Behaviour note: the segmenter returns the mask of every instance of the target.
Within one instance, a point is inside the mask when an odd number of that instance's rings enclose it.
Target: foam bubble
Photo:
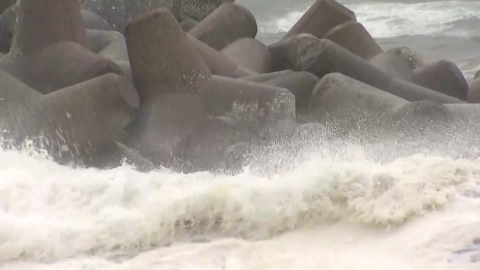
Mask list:
[[[383,163],[366,159],[364,146],[346,145],[350,158],[336,158],[327,152],[312,154],[292,170],[268,176],[260,175],[246,169],[243,173],[232,176],[204,172],[186,175],[165,170],[146,173],[140,173],[127,166],[110,170],[74,169],[58,165],[42,157],[16,151],[0,151],[0,263],[15,261],[54,262],[65,269],[73,257],[75,269],[82,269],[79,264],[94,265],[93,269],[106,269],[98,265],[111,265],[113,256],[119,256],[136,267],[125,269],[139,269],[137,265],[156,265],[147,251],[164,253],[169,259],[161,260],[158,265],[163,266],[169,263],[178,263],[191,256],[177,250],[161,247],[173,241],[186,240],[205,235],[218,239],[225,237],[241,238],[230,248],[242,252],[256,240],[267,240],[263,252],[271,248],[275,253],[276,240],[268,241],[288,232],[319,226],[329,229],[332,222],[342,222],[356,228],[383,228],[400,225],[412,219],[449,206],[459,190],[477,185],[480,180],[480,165],[478,161],[423,155],[410,156]],[[10,264],[11,269],[18,267],[42,269],[41,263],[28,266],[24,264]],[[346,269],[347,265],[331,262],[333,269]],[[184,269],[191,269],[199,262],[193,258]],[[204,247],[211,252],[215,252],[217,243]],[[301,263],[307,258],[301,258],[294,266],[309,268]],[[218,262],[214,260],[204,267],[218,267]],[[133,260],[124,259],[139,254],[144,254]],[[357,237],[373,238],[361,234]],[[361,260],[357,258],[356,263],[362,265]],[[323,242],[320,248],[327,248]],[[78,259],[87,256],[91,259]],[[217,240],[223,243],[228,240]]]

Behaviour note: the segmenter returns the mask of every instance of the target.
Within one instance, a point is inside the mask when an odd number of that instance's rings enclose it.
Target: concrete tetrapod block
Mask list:
[[[322,39],[329,30],[347,21],[356,21],[356,17],[353,11],[352,11],[341,4],[334,0],[317,0],[292,28],[288,32],[283,39],[302,33],[307,33]]]
[[[404,56],[399,48],[395,48],[379,54],[369,60],[369,62],[391,76],[391,77],[396,78],[402,79],[409,82],[413,82],[413,70],[408,59],[404,58]]]
[[[0,130],[2,133],[2,139],[6,140],[16,146],[22,143],[28,135],[28,130],[24,128],[30,125],[32,120],[32,115],[35,115],[34,102],[41,97],[41,94],[16,79],[7,73],[0,70]]]
[[[252,38],[256,36],[258,28],[255,18],[245,7],[232,3],[225,3],[218,8],[203,20],[199,24],[189,31],[189,34],[208,45],[217,50],[222,50],[230,44],[241,38],[247,37]]]
[[[125,163],[135,168],[135,170],[142,172],[148,172],[156,169],[155,165],[151,161],[146,158],[142,156],[136,151],[117,141],[116,141],[98,150],[98,157],[92,160],[91,166],[92,166],[104,169],[110,169],[118,167],[124,165]]]
[[[0,68],[11,75],[38,91],[45,94],[101,76],[108,73],[122,74],[120,68],[111,61],[96,54],[76,43],[72,42],[61,42],[48,47],[34,55],[14,54],[10,53],[4,57],[0,59]]]
[[[100,51],[99,54],[100,55],[109,59],[115,60],[128,61],[129,61],[128,50],[125,39],[119,39],[117,40],[112,42],[107,46]]]
[[[452,61],[441,60],[418,68],[413,71],[413,82],[419,85],[462,100],[466,100],[468,93],[468,84],[464,76],[458,67]]]
[[[480,79],[477,78],[469,82],[469,89],[468,93],[467,100],[469,103],[480,103]]]
[[[174,16],[168,9],[162,8],[158,8],[137,16],[130,20],[125,30],[126,34],[128,53],[132,70],[132,75],[136,87],[139,92],[140,98],[143,103],[163,92],[173,92],[198,94],[208,82],[211,75],[208,69],[188,39],[186,34],[181,28]]]
[[[480,104],[441,104],[446,107],[451,114],[452,122],[458,125],[466,127],[472,127],[476,131],[471,135],[478,135],[480,131]]]
[[[81,10],[82,21],[85,29],[86,29],[107,30],[105,31],[113,30],[113,27],[103,18],[99,15],[91,11],[85,10]]]
[[[124,37],[120,32],[114,31],[101,30],[91,29],[87,29],[86,32],[87,43],[86,47],[97,54],[99,52],[108,46],[110,44],[118,40],[123,40],[123,42],[126,42]]]
[[[312,92],[314,88],[318,82],[318,78],[314,75],[308,72],[302,71],[301,72],[297,72],[278,77],[274,79],[264,82],[264,84],[278,87],[286,89],[293,93],[295,97],[296,109],[297,114],[303,113],[302,114],[306,113]]]
[[[133,80],[139,93],[142,104],[142,109],[135,124],[129,127],[128,131],[132,136],[132,140],[125,144],[137,150],[144,156],[153,161],[155,165],[169,165],[174,166],[178,157],[178,145],[181,140],[185,136],[206,118],[200,94],[205,91],[209,84],[211,74],[171,12],[167,9],[158,8],[133,18],[128,24],[126,30],[127,44]]]
[[[370,128],[387,124],[382,121],[384,115],[397,109],[408,103],[408,101],[380,90],[354,79],[339,73],[332,73],[323,77],[314,89],[309,104],[309,114],[316,121],[333,124],[339,131],[344,132],[360,128]]]
[[[211,73],[216,75],[234,78],[239,78],[256,75],[258,74],[253,71],[251,71],[244,67],[238,65],[232,60],[226,56],[202,42],[191,36],[187,35],[191,43],[195,48],[197,52],[201,57],[204,62],[207,66]]]
[[[262,74],[255,75],[246,77],[240,78],[242,80],[259,83],[262,83],[280,77],[291,74],[294,74],[295,72],[291,70],[282,70],[284,71],[279,71]]]
[[[119,60],[112,60],[120,69],[122,71],[122,75],[125,76],[133,85],[133,80],[130,63],[131,62]]]
[[[442,130],[444,130],[452,123],[454,113],[449,111],[449,109],[443,104],[431,101],[418,101],[408,103],[392,112],[391,113],[389,119],[391,119],[390,126],[397,133],[396,136],[400,138],[404,136],[410,139],[427,138],[432,139],[433,131],[442,137],[447,134],[443,134]]]
[[[186,165],[183,172],[207,171],[211,171],[223,169],[224,153],[226,149],[235,144],[243,142],[247,143],[251,143],[259,140],[257,132],[249,127],[245,122],[237,119],[226,117],[216,117],[208,120],[196,129],[187,137],[182,145],[183,155],[182,155]]]
[[[420,142],[421,144],[441,142],[441,145],[438,150],[442,152],[446,151],[453,154],[458,155],[459,150],[463,158],[467,157],[472,154],[469,150],[472,150],[473,154],[472,158],[478,157],[478,153],[475,149],[480,141],[478,137],[480,130],[480,104],[441,104],[437,102],[427,101],[420,101],[407,104],[393,112],[390,117],[391,121],[390,126],[400,140],[404,137],[409,141],[414,142]],[[417,153],[418,145],[408,151]]]
[[[410,101],[435,101],[441,103],[447,104],[460,103],[465,103],[464,101],[448,95],[440,93],[424,87],[411,83],[405,81],[400,79],[393,79],[387,89],[381,89],[387,92],[398,96]]]
[[[312,73],[321,78],[329,73],[338,72],[378,88],[383,89],[387,87],[391,79],[388,75],[358,56],[330,40],[324,39],[318,39],[309,34],[299,34],[270,46],[273,62],[273,69],[278,70],[291,69],[295,71],[307,71]]]
[[[54,93],[43,95],[23,84],[4,72],[0,72],[0,80],[2,84],[0,91],[1,114],[0,125],[1,129],[8,132],[3,134],[3,138],[8,140],[15,145],[20,145],[27,139],[33,139],[55,159],[60,162],[82,162],[88,160],[97,148],[113,140],[133,119],[133,109],[139,107],[139,99],[135,89],[125,78],[114,74],[110,74],[60,90]]]
[[[49,149],[50,154],[59,160],[89,159],[96,149],[111,142],[134,120],[134,108],[139,108],[139,97],[134,87],[124,77],[114,74],[109,74],[42,96],[37,102],[37,115],[34,126],[34,133],[42,136],[46,139],[45,144]]]
[[[409,47],[404,46],[396,49],[405,59],[407,59],[410,65],[412,70],[414,70],[422,66],[426,65],[426,63],[422,56],[419,55]]]
[[[280,42],[270,47],[271,52],[275,70],[290,69],[297,71],[308,71],[320,78],[330,73],[338,72],[355,79],[410,101],[430,100],[445,103],[462,103],[462,101],[457,99],[414,84],[393,78],[378,68],[330,40],[324,39],[318,39],[308,34],[300,34]]]
[[[272,61],[270,53],[267,47],[261,42],[257,40],[250,38],[241,38],[228,46],[220,52],[225,55],[231,59],[236,63],[241,66],[248,68],[248,69],[261,74],[270,72],[272,64]]]
[[[53,44],[65,41],[70,41],[78,43],[82,45],[86,45],[86,36],[83,24],[78,0],[18,0],[18,17],[16,22],[15,31],[10,52],[18,52],[28,54],[33,54],[38,52]]]
[[[329,39],[360,57],[366,60],[369,60],[375,56],[383,52],[382,48],[378,44],[375,40],[364,27],[361,23],[354,21],[347,21],[331,29],[326,33],[324,38]]]
[[[295,98],[291,92],[286,89],[245,81],[219,76],[213,75],[211,82],[206,90],[202,94],[206,109],[209,114],[213,116],[228,116],[254,113],[259,117],[271,118],[280,120],[285,119],[295,119],[295,109],[294,104]]]
[[[0,18],[0,51],[3,51],[4,53],[8,53],[17,17],[15,13],[12,8],[8,8],[2,15]],[[86,30],[86,46],[92,50],[92,39],[97,40],[94,38],[98,35],[91,32],[89,34],[89,30],[93,31],[97,29],[102,30],[112,30],[112,27],[108,25],[106,21],[98,15],[92,12],[84,10],[81,10],[81,14],[84,27]],[[93,45],[102,43],[95,43],[95,41]],[[4,39],[6,42],[1,43]],[[99,52],[94,50],[93,50],[95,52]]]
[[[153,98],[144,106],[138,119],[127,131],[132,135],[131,141],[125,143],[138,151],[144,156],[152,161],[155,165],[159,165],[171,167],[178,167],[177,162],[181,155],[179,145],[185,137],[203,122],[207,118],[201,98],[197,94],[179,93],[164,93]]]
[[[295,123],[296,116],[295,109],[295,96],[287,89],[239,80],[214,75],[208,88],[203,92],[202,97],[205,105],[205,109],[211,116],[224,116],[233,117],[239,119],[247,119],[252,126],[257,126],[264,132],[266,137],[272,138],[289,132],[291,125]]]

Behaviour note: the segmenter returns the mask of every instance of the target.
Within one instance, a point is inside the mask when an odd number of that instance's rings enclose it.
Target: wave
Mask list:
[[[472,160],[432,154],[427,155],[419,154],[397,157],[381,162],[369,157],[376,148],[351,143],[337,144],[329,142],[327,147],[313,148],[308,143],[300,142],[306,149],[296,148],[297,152],[278,152],[265,154],[277,159],[288,158],[283,164],[290,164],[290,168],[271,174],[263,174],[248,166],[238,175],[220,175],[207,172],[184,174],[163,170],[142,174],[126,165],[112,170],[74,169],[58,165],[40,156],[35,157],[19,151],[0,151],[0,263],[18,260],[29,260],[49,262],[80,256],[111,256],[115,254],[136,254],[193,236],[210,235],[217,237],[235,237],[251,240],[269,239],[284,232],[337,221],[346,221],[372,227],[401,225],[416,216],[421,216],[447,205],[462,191],[479,192],[475,190],[480,181],[480,160]],[[387,153],[398,153],[406,147],[395,142],[393,148],[381,144],[377,147]],[[447,143],[442,148],[451,148]],[[273,166],[283,167],[281,163]]]
[[[416,3],[404,3],[364,2],[360,4],[350,3],[345,5],[356,13],[358,21],[362,23],[374,38],[388,38],[406,35],[440,35],[463,36],[478,35],[475,24],[474,24],[480,17],[480,2],[476,1],[436,1],[438,2]],[[287,32],[298,20],[304,13],[306,10],[295,10],[280,18],[259,22],[261,32],[270,33]],[[462,23],[472,26],[460,30],[452,25]]]

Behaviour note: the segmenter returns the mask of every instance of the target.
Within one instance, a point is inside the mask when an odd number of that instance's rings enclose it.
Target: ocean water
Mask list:
[[[480,23],[480,1],[476,0],[452,1],[436,0],[339,0],[356,13],[357,18],[377,41],[384,50],[407,45],[428,61],[435,61],[441,59],[447,59],[456,63],[466,75],[467,79],[471,79],[476,71],[480,69],[480,50],[476,49],[480,46],[480,31],[478,27]],[[266,0],[262,1],[250,0],[242,0],[237,2],[249,7],[256,17],[261,31],[258,37],[266,43],[272,43],[281,38],[284,33],[288,31],[310,6],[313,1],[301,0],[296,1],[284,0]]]
[[[22,150],[0,150],[0,270],[264,270],[303,269],[341,270],[362,269],[369,270],[480,269],[480,150],[476,148],[479,140],[474,133],[453,129],[410,141],[402,137],[376,135],[374,142],[329,139],[314,131],[288,145],[275,145],[257,150],[255,161],[234,176],[203,172],[188,174],[175,173],[165,169],[142,174],[127,164],[111,170],[75,169],[57,165],[40,152],[27,147]],[[343,2],[357,13],[358,18],[384,48],[407,45],[429,58],[453,60],[469,75],[478,63],[478,26],[480,15],[480,1],[367,1]],[[312,1],[268,0],[245,0],[238,2],[249,7],[257,16],[262,38],[272,42],[290,28]]]

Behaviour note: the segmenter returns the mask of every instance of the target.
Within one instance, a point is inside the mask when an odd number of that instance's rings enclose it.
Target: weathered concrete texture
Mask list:
[[[120,69],[122,73],[123,77],[124,75],[133,85],[133,80],[130,63],[131,62],[119,60],[112,60]]]
[[[185,18],[187,19],[182,20],[180,24],[182,28],[185,32],[187,32],[194,28],[199,22],[194,20],[190,18]]]
[[[302,113],[306,113],[312,92],[314,88],[317,84],[318,80],[316,76],[310,73],[305,71],[300,71],[302,72],[297,72],[278,77],[274,79],[264,82],[267,85],[269,85],[287,89],[288,90],[293,93],[295,97],[296,109],[297,114]]]
[[[240,78],[242,80],[259,83],[261,83],[281,77],[287,75],[294,74],[295,72],[291,70],[281,70],[283,71],[279,71],[262,74],[254,75],[246,77]]]
[[[381,70],[389,75],[393,78],[396,78],[411,82],[413,81],[413,70],[408,59],[404,58],[400,48],[395,48],[379,54],[372,58],[369,62]]]
[[[245,81],[237,80],[225,77],[213,75],[211,82],[206,90],[202,95],[207,112],[213,116],[225,116],[245,118],[249,118],[253,120],[267,119],[276,120],[291,120],[295,119],[295,98],[291,92],[286,89]]]
[[[91,11],[85,10],[81,10],[82,21],[85,29],[107,30],[113,30],[113,27],[103,18],[99,15]]]
[[[112,142],[115,138],[133,119],[133,109],[139,108],[139,97],[133,86],[124,77],[113,74],[109,74],[42,96],[38,102],[38,109],[35,121],[35,134],[43,135],[46,140],[45,144],[50,154],[60,160],[82,158],[88,157],[95,153],[95,149]]]
[[[258,30],[256,21],[254,16],[243,6],[231,3],[225,3],[218,8],[191,30],[190,29],[189,34],[208,45],[217,50],[221,50],[237,40],[245,37],[254,38],[256,35]]]
[[[463,100],[467,100],[468,90],[468,83],[460,70],[452,61],[441,60],[418,68],[413,71],[413,79],[414,83],[447,95]]]
[[[270,53],[267,47],[261,42],[257,40],[250,38],[241,38],[228,46],[221,51],[225,55],[231,59],[236,63],[241,66],[248,68],[248,69],[261,74],[270,72],[272,64],[272,61]]]
[[[422,128],[425,129],[438,128],[438,124],[442,124],[449,122],[453,119],[451,114],[446,106],[440,103],[431,101],[418,101],[409,103],[395,110],[391,115],[392,123],[398,130],[402,130],[404,134],[406,133],[413,136],[418,135],[418,133]],[[401,129],[397,128],[401,126]]]
[[[369,60],[375,56],[383,52],[382,48],[378,44],[374,39],[368,32],[361,23],[354,21],[347,21],[333,28],[326,33],[324,38],[329,39],[360,57],[366,60]]]
[[[186,34],[181,28],[174,16],[168,9],[162,8],[158,8],[137,16],[130,21],[126,29],[126,35],[128,52],[132,71],[133,80],[143,103],[163,92],[194,93],[199,93],[208,82],[211,75],[208,69],[188,39]]]
[[[295,98],[293,94],[286,89],[255,83],[228,78],[214,75],[208,88],[204,92],[202,96],[205,106],[206,111],[213,116],[224,116],[247,120],[252,126],[256,126],[262,133],[265,138],[275,138],[283,136],[289,132],[296,119],[295,104]]]
[[[156,165],[175,167],[181,153],[178,144],[207,117],[200,95],[205,92],[211,78],[211,74],[171,12],[164,8],[158,8],[137,16],[130,21],[126,29],[127,44],[133,80],[139,93],[142,104],[142,109],[138,116],[138,120],[128,129],[131,139],[125,144],[137,150]]]
[[[405,59],[407,59],[409,63],[412,70],[416,69],[425,65],[426,65],[426,63],[424,59],[410,48],[405,46],[398,48],[397,49]]]
[[[318,39],[311,35],[307,34],[299,34],[270,46],[273,62],[273,70],[291,69],[295,71],[308,71],[316,75],[320,78],[330,73],[338,72],[378,88],[383,89],[387,87],[390,82],[391,78],[376,67],[330,40],[324,39]]]
[[[135,89],[125,78],[114,74],[110,74],[57,91],[47,95],[43,95],[24,85],[4,72],[0,72],[0,79],[2,86],[0,92],[2,105],[0,111],[1,117],[0,126],[10,133],[3,136],[20,145],[28,138],[33,139],[43,147],[56,160],[62,163],[69,162],[81,163],[91,158],[96,148],[112,141],[133,119],[133,109],[139,107],[139,99]]]
[[[302,33],[307,33],[322,39],[329,30],[347,21],[356,21],[356,17],[353,11],[350,10],[341,4],[334,0],[317,0],[302,17],[289,31],[285,36],[284,39]]]
[[[224,160],[224,151],[232,145],[243,142],[251,143],[258,140],[258,135],[254,129],[250,129],[244,122],[237,119],[225,117],[216,117],[208,120],[196,129],[186,138],[182,148],[183,150],[183,158],[187,161],[186,172],[191,172],[205,170],[211,171],[217,169],[222,169]]]
[[[116,41],[121,40],[125,43],[125,38],[120,32],[116,31],[99,30],[93,29],[87,29],[86,32],[87,44],[87,48],[96,53],[100,52],[110,44]]]
[[[202,42],[191,36],[187,35],[191,44],[194,46],[197,52],[201,57],[203,61],[206,65],[212,74],[228,77],[235,78],[239,78],[258,74],[253,71],[251,71],[244,67],[238,65],[232,60],[221,53]]]
[[[86,34],[83,24],[78,0],[18,0],[17,19],[10,52],[17,53],[34,54],[58,42],[71,41],[82,45],[86,45]]]
[[[448,150],[454,152],[458,148],[463,149],[462,154],[467,149],[475,148],[478,144],[476,137],[480,131],[480,105],[476,104],[441,104],[437,102],[427,101],[422,101],[418,102],[411,102],[396,110],[390,117],[391,121],[390,125],[398,138],[403,136],[407,140],[434,141],[442,141],[450,146]]]
[[[108,73],[122,74],[120,68],[111,61],[96,54],[76,43],[72,42],[61,42],[48,47],[34,55],[14,54],[10,53],[4,57],[0,59],[0,68],[41,93],[45,94],[101,76]]]
[[[477,78],[469,82],[469,89],[468,93],[467,100],[469,103],[480,103],[480,79]]]
[[[151,99],[144,105],[138,120],[128,130],[134,139],[126,143],[139,151],[144,156],[150,159],[157,165],[177,167],[176,160],[180,158],[181,150],[179,146],[183,139],[188,135],[207,118],[201,98],[197,95],[180,93],[163,93]]]
[[[430,100],[445,103],[462,103],[462,101],[438,92],[401,80],[393,78],[378,68],[347,50],[331,41],[326,39],[318,39],[308,34],[300,34],[270,46],[270,51],[272,55],[274,70],[291,69],[297,71],[308,71],[320,78],[330,73],[338,72],[355,79],[410,101]]]
[[[371,128],[375,126],[386,124],[381,121],[384,114],[399,108],[408,103],[408,101],[380,90],[339,73],[332,73],[323,77],[313,91],[309,106],[309,112],[313,119],[320,122],[329,123],[334,123],[340,132],[346,132],[353,129],[364,128]]]
[[[121,38],[112,42],[107,46],[100,51],[99,54],[100,55],[109,59],[114,60],[129,61],[128,50],[126,43],[126,40]]]
[[[389,93],[396,95],[410,101],[433,101],[446,104],[459,103],[465,103],[464,101],[432,90],[400,79],[393,79],[387,89],[382,89]]]

